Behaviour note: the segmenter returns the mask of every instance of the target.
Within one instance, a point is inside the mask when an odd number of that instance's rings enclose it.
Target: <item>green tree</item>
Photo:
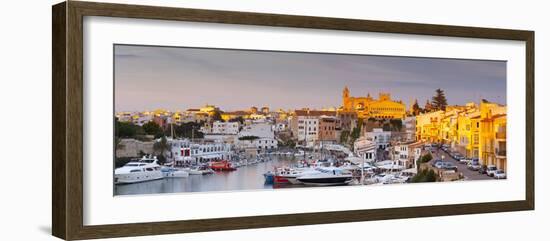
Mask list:
[[[447,105],[447,100],[445,94],[443,90],[438,88],[437,90],[436,88],[436,92],[435,96],[432,97],[432,104],[434,108],[434,109],[441,110],[445,110],[445,109]]]
[[[243,136],[238,138],[240,140],[255,140],[260,138],[257,136]]]
[[[391,131],[391,125],[388,123],[384,123],[382,127],[383,131]]]
[[[355,127],[352,131],[350,135],[350,139],[349,142],[352,143],[360,137],[360,127]]]
[[[401,119],[391,119],[390,121],[391,129],[394,131],[401,131],[402,127],[402,123]]]
[[[125,138],[131,138],[135,137],[135,136],[143,133],[143,129],[139,126],[132,124],[134,123],[128,122],[121,122],[117,120],[115,126],[115,135],[116,137]]]
[[[421,157],[422,159],[422,163],[426,163],[432,160],[433,158],[434,157],[430,154],[432,153],[428,153],[426,154]]]
[[[152,121],[149,122],[144,124],[142,127],[144,131],[147,135],[154,135],[156,138],[159,134],[160,136],[163,132],[162,128],[156,123]]]
[[[221,112],[220,110],[215,110],[212,115],[212,120],[215,121],[223,121],[221,122],[225,121],[222,119]]]
[[[434,108],[432,104],[429,100],[427,100],[423,110],[424,113],[431,112]]]
[[[412,111],[411,115],[415,116],[419,115],[422,111],[419,105],[417,100],[415,98],[415,100],[412,106]]]
[[[179,125],[175,125],[174,128],[175,135],[179,137],[188,138],[203,138],[204,136],[203,132],[198,131],[203,123],[200,123],[191,122],[187,123],[183,123]]]
[[[436,182],[437,180],[437,175],[433,169],[422,169],[424,170],[420,170],[416,175],[411,178],[411,182],[415,183],[426,182]]]
[[[156,141],[153,145],[153,149],[155,152],[159,161],[159,165],[160,164],[164,163],[166,159],[165,154],[167,152],[170,150],[170,145],[167,140],[166,136],[162,136],[159,141]]]
[[[342,144],[346,144],[348,140],[350,134],[348,130],[344,130],[341,132],[340,139],[340,143]]]
[[[238,122],[242,125],[244,122],[244,118],[242,116],[238,116],[238,117],[233,118],[228,121],[231,122]]]

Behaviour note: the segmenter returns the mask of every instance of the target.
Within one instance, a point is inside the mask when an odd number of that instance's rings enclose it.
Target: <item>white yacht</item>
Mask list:
[[[167,178],[184,178],[189,176],[188,170],[183,168],[178,168],[166,166],[165,166],[161,168],[161,169],[163,176]]]
[[[122,167],[115,169],[114,180],[115,184],[121,184],[134,183],[155,180],[162,179],[163,175],[161,171],[161,167],[158,163],[157,157],[150,157],[144,156],[141,160],[137,161],[133,161],[128,163]]]

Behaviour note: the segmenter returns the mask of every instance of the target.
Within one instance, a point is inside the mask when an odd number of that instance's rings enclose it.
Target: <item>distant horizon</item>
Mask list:
[[[435,93],[436,88],[444,89],[449,105],[464,105],[469,102],[479,103],[482,98],[506,106],[506,61],[452,59],[318,53],[286,52],[265,51],[146,46],[115,45],[114,57],[115,71],[115,112],[153,111],[159,109],[171,111],[181,111],[213,105],[225,111],[247,110],[253,106],[260,108],[266,105],[272,111],[280,109],[289,110],[308,108],[312,109],[335,108],[341,107],[343,87],[348,86],[353,97],[371,96],[377,100],[379,92],[391,93],[392,101],[402,101],[408,109],[416,98],[421,108]]]

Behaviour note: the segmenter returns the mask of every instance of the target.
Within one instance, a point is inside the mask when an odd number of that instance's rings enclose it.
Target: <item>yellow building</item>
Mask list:
[[[369,94],[365,97],[351,97],[349,89],[346,86],[343,91],[343,95],[342,108],[343,111],[356,111],[358,118],[368,119],[372,117],[376,118],[399,119],[404,119],[406,112],[406,106],[400,101],[392,101],[390,93],[380,93],[378,99],[374,99]]]
[[[485,165],[495,165],[499,169],[506,170],[506,107],[495,103],[485,102],[480,103],[480,128],[479,151],[479,158],[481,163]]]
[[[419,140],[431,142],[439,142],[441,139],[441,126],[442,120],[444,116],[444,111],[436,111],[432,112],[426,113],[416,116],[416,139]]]

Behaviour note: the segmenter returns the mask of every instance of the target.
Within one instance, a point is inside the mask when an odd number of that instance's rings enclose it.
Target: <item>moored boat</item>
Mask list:
[[[215,172],[209,167],[207,166],[197,166],[190,168],[187,172],[191,175],[202,175],[211,174]]]
[[[161,171],[164,177],[169,178],[185,178],[189,176],[189,174],[185,169],[170,167],[163,167],[162,166]]]
[[[314,169],[318,172],[314,172],[302,175],[296,178],[298,182],[308,185],[324,186],[339,185],[345,185],[349,184],[352,180],[352,174],[348,172],[338,168],[334,167],[329,167],[325,168],[318,168]]]
[[[270,171],[267,172],[263,174],[263,175],[265,179],[265,184],[273,184],[274,182],[274,174]]]
[[[217,161],[211,162],[209,166],[212,170],[217,171],[232,171],[236,170],[236,168],[232,166],[231,162],[230,162],[226,160],[221,160],[223,161]]]
[[[158,163],[156,156],[154,157],[144,156],[138,161],[133,161],[128,163],[122,167],[115,169],[114,180],[114,184],[127,184],[148,181],[156,180],[164,178],[164,177],[161,171],[161,167]]]

